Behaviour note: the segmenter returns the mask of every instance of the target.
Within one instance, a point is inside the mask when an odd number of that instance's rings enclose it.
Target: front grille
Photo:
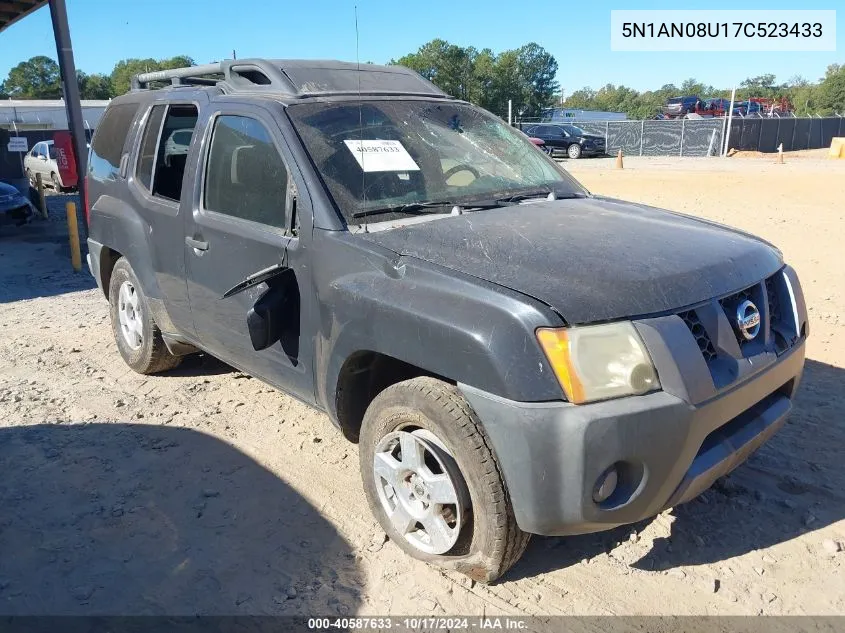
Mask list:
[[[711,306],[716,303],[733,330],[742,358],[750,358],[765,352],[780,354],[788,349],[798,337],[790,311],[784,311],[783,306],[788,305],[788,296],[782,272],[778,272],[764,281],[712,302]],[[712,307],[700,307],[676,313],[684,322],[695,340],[714,377],[719,373],[717,366],[725,367],[725,363],[736,353],[716,346],[710,335],[716,336],[715,330],[709,333],[702,320],[702,315],[707,314],[708,328],[717,327],[712,320]],[[737,330],[736,319],[737,308],[746,300],[753,302],[761,313],[762,327],[755,338],[748,340]]]
[[[682,318],[696,340],[700,350],[706,361],[711,361],[715,359],[717,355],[711,340],[695,311],[692,310],[678,313],[678,316]]]

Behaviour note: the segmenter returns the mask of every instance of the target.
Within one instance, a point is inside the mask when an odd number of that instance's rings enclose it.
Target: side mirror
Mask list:
[[[255,351],[260,351],[268,348],[280,340],[286,320],[290,316],[286,314],[287,295],[286,290],[287,284],[279,284],[271,287],[264,293],[247,313],[247,325],[252,345]]]

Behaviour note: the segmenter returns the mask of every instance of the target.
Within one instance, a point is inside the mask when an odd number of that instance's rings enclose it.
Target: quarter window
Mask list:
[[[285,214],[288,183],[288,171],[265,126],[253,118],[231,115],[222,115],[215,120],[205,174],[204,201],[205,209],[230,216],[279,228],[286,228]]]
[[[92,141],[90,163],[89,167],[92,177],[96,180],[106,180],[114,177],[118,170],[125,140],[130,127],[138,108],[138,103],[128,103],[109,106],[100,121]]]

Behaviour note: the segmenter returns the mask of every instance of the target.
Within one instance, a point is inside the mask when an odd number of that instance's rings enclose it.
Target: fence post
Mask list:
[[[640,142],[639,155],[642,156],[643,154],[644,132],[644,120],[645,119],[641,120],[641,129]]]
[[[39,201],[41,213],[44,219],[48,219],[48,212],[46,203],[46,199],[43,182],[42,175],[41,173],[36,173],[36,185],[39,197]]]
[[[609,148],[609,121],[606,121],[605,138],[605,150],[607,151]]]
[[[73,201],[66,204],[66,209],[71,259],[72,266],[75,272],[81,271],[81,256],[78,227],[76,205]]]
[[[682,157],[683,155],[683,145],[685,130],[685,120],[687,119],[682,118],[682,127],[680,141],[680,145],[679,156]]]
[[[732,89],[730,105],[730,110],[727,117],[726,127],[726,131],[724,139],[724,146],[722,154],[723,158],[726,156],[729,148],[729,138],[731,133],[731,129],[732,123],[736,92],[736,86]]]

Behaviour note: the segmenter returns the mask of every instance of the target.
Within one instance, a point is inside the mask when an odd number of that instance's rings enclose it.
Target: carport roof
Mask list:
[[[7,27],[38,9],[48,4],[48,0],[0,0],[0,33]]]

